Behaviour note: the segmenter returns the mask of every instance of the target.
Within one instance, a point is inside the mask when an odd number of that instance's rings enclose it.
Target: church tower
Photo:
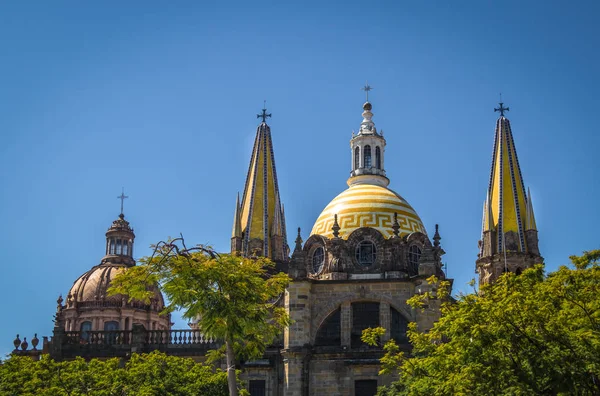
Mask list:
[[[503,114],[510,109],[501,102],[495,110],[501,114],[496,123],[495,136],[490,178],[486,199],[483,206],[482,238],[479,243],[479,252],[476,264],[476,270],[479,275],[479,284],[494,282],[503,272],[511,271],[518,274],[525,269],[539,263],[543,263],[538,246],[538,235],[530,192],[526,191],[518,160],[511,129],[510,122]]]
[[[231,252],[247,256],[263,256],[279,263],[288,262],[289,248],[287,244],[284,209],[280,201],[280,199],[273,147],[270,128],[266,121],[271,116],[264,107],[261,114],[256,116],[263,119],[258,127],[249,166],[243,195],[241,201],[238,193],[235,210],[231,241]]]

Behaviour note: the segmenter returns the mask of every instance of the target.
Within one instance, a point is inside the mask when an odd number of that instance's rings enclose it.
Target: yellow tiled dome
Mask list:
[[[400,235],[404,235],[419,231],[425,233],[425,229],[420,218],[411,206],[397,193],[385,187],[372,184],[356,184],[351,186],[332,200],[325,208],[319,216],[312,229],[311,235],[318,234],[329,238],[333,237],[332,227],[334,222],[334,215],[338,214],[339,233],[341,238],[346,239],[355,230],[361,227],[371,227],[381,232],[384,237],[388,238],[393,235],[394,212],[398,214],[399,231]]]

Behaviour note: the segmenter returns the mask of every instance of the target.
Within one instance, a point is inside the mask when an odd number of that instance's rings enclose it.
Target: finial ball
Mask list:
[[[365,102],[363,106],[363,109],[366,111],[368,111],[372,110],[372,106],[370,102]]]

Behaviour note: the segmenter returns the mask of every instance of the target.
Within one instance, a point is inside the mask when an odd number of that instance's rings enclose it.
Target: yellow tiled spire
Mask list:
[[[258,127],[251,158],[243,195],[239,206],[240,226],[242,234],[242,254],[251,255],[255,249],[260,248],[262,256],[271,257],[274,251],[287,251],[284,213],[279,198],[279,194],[273,147],[270,129],[266,122],[266,118],[270,116],[264,108],[262,114],[257,116],[263,119]],[[271,246],[273,236],[280,236],[279,241],[283,240],[283,246],[277,247]]]
[[[496,123],[495,137],[490,178],[486,201],[484,207],[483,231],[495,231],[496,240],[492,242],[494,252],[513,251],[528,252],[527,241],[525,235],[525,230],[536,230],[535,220],[530,195],[526,194],[523,179],[520,169],[509,120],[503,115],[506,110],[500,102],[500,107],[495,110],[501,113]],[[516,237],[511,246],[507,246],[506,235],[512,231]]]

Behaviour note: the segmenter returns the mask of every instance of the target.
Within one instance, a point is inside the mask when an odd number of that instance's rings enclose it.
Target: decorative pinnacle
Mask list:
[[[361,87],[361,90],[365,91],[366,96],[366,100],[368,103],[369,97],[368,99],[369,93],[369,91],[373,89],[372,88],[371,85],[370,87],[367,81],[365,85],[362,89]]]
[[[495,113],[496,112],[500,112],[501,117],[504,117],[504,113],[505,111],[509,111],[509,107],[505,107],[503,106],[503,102],[499,102],[499,108],[494,108]]]
[[[257,114],[257,118],[262,118],[262,121],[263,123],[266,122],[266,118],[268,118],[272,117],[271,113],[267,114],[266,111],[266,101],[265,99],[264,104],[262,111],[262,114]]]
[[[393,232],[393,234],[397,237],[399,236],[399,232],[400,226],[398,222],[397,215],[397,213],[394,213],[394,221],[392,226]]]
[[[116,198],[121,199],[121,209],[119,218],[120,217],[124,217],[123,208],[124,200],[130,197],[124,195],[124,188],[122,188],[122,194]]]
[[[333,235],[336,239],[337,238],[339,237],[339,233],[340,227],[338,223],[338,215],[336,214],[334,214],[334,223],[332,227]]]
[[[435,226],[435,233],[433,238],[434,242],[434,247],[438,248],[440,245],[441,235],[440,237],[439,230],[439,226],[437,223]]]
[[[303,241],[301,237],[301,229],[302,228],[298,227],[298,232],[297,237],[295,241],[295,251],[301,251],[302,249],[302,243]]]

